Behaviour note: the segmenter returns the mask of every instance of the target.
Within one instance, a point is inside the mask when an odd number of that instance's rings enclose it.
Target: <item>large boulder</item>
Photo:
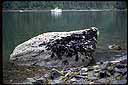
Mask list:
[[[90,64],[93,59],[93,54],[96,48],[97,36],[98,30],[96,27],[92,27],[87,29],[82,30],[66,32],[52,32],[44,33],[33,38],[19,45],[15,48],[13,52],[10,56],[10,62],[15,64],[18,65],[25,65],[30,66],[35,65],[39,66],[52,67],[72,66],[84,65],[86,66]]]

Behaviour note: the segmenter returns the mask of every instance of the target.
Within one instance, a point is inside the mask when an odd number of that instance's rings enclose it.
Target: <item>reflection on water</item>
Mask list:
[[[97,46],[98,46],[98,50],[103,50],[107,49],[107,45],[115,43],[125,46],[127,46],[123,44],[127,43],[127,11],[87,11],[81,12],[83,11],[77,12],[66,12],[66,11],[61,14],[57,14],[49,12],[25,12],[21,13],[15,12],[4,12],[3,15],[3,56],[4,62],[8,62],[9,56],[17,45],[35,36],[45,32],[58,31],[67,31],[84,29],[85,27],[87,28],[91,26],[95,26],[95,27],[99,28],[100,34]]]
[[[52,11],[51,10],[51,15],[56,17],[61,16],[62,12]]]
[[[51,15],[56,17],[61,16],[62,12],[51,12]]]

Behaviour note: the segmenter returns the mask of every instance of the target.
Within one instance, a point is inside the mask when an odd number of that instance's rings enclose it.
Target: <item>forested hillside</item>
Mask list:
[[[6,1],[4,2],[3,3],[3,9],[40,9],[45,10],[52,9],[56,7],[58,7],[64,9],[126,9],[127,7],[127,5],[125,1]]]

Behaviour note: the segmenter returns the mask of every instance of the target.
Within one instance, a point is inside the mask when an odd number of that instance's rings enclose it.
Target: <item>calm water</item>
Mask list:
[[[126,47],[127,43],[127,11],[104,11],[88,11],[84,12],[62,12],[62,14],[60,15],[53,15],[49,12],[25,12],[21,13],[17,12],[4,12],[3,15],[3,55],[3,59],[4,63],[7,63],[9,59],[9,56],[17,45],[35,36],[45,32],[60,31],[64,31],[79,30],[84,28],[85,27],[89,27],[94,26],[98,28],[99,28],[100,34],[99,39],[98,37],[97,51],[100,51],[102,55],[103,53],[104,55],[103,51],[106,50],[107,50],[107,46],[110,44],[116,43],[124,47]]]

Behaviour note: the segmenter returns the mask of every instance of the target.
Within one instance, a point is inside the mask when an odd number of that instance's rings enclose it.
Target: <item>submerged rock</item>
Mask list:
[[[108,48],[111,50],[121,50],[122,49],[120,45],[114,44],[113,45],[109,45]]]
[[[96,47],[97,37],[98,29],[94,27],[89,28],[91,29],[77,30],[79,31],[61,32],[52,32],[44,33],[33,38],[19,45],[15,48],[13,52],[10,56],[10,62],[11,62],[17,65],[25,65],[30,66],[35,65],[39,66],[52,67],[71,66],[85,65],[85,66],[89,65],[90,61],[91,63],[93,59],[93,52],[95,51]]]

